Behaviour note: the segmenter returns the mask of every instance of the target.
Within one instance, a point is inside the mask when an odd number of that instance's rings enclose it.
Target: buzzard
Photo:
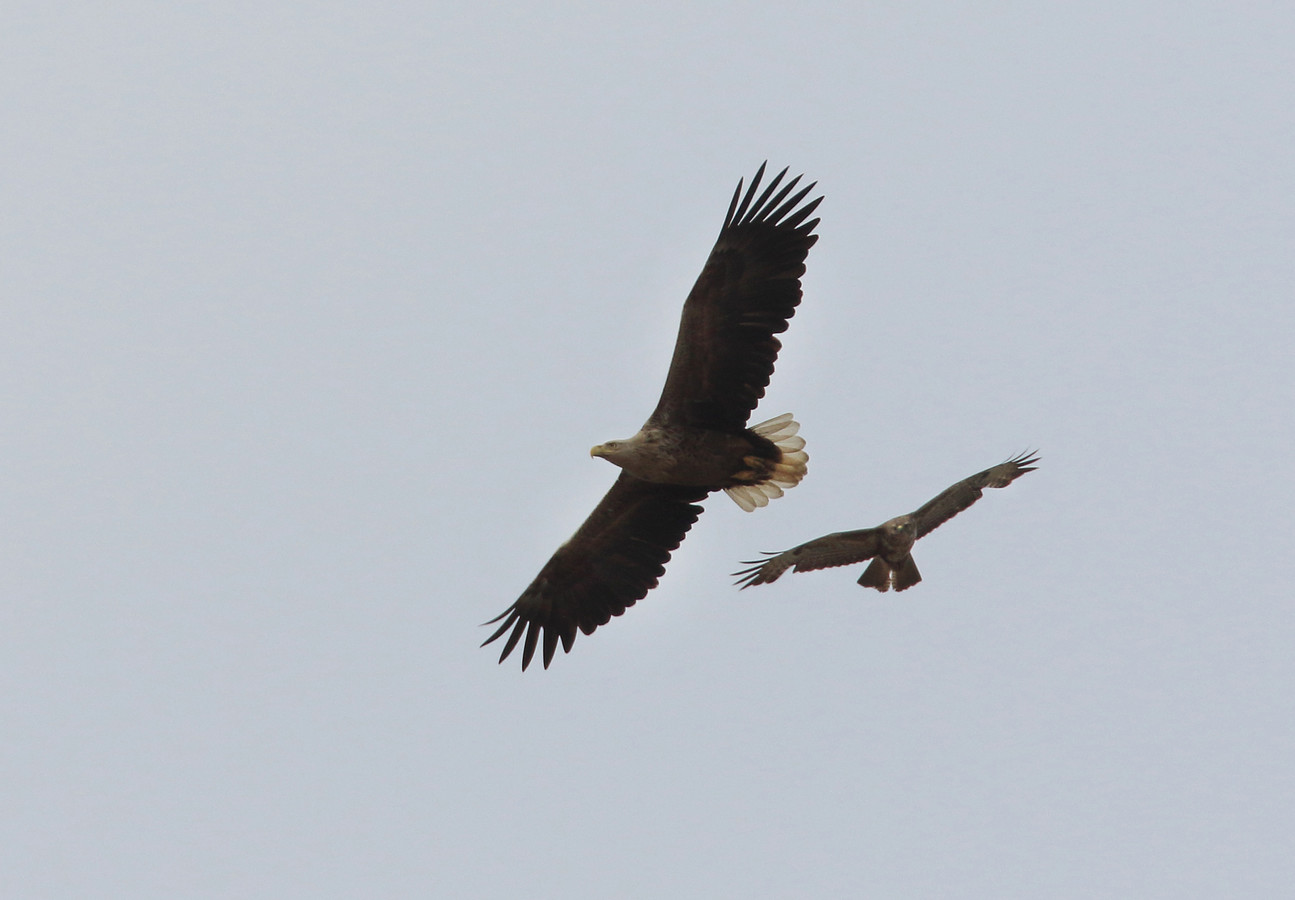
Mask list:
[[[857,584],[884,592],[893,586],[896,591],[903,591],[923,580],[910,553],[914,543],[980,499],[984,488],[1003,488],[1023,474],[1034,470],[1038,456],[1025,453],[954,484],[912,513],[894,518],[877,527],[826,535],[778,554],[767,554],[766,560],[745,562],[752,567],[733,573],[742,588],[776,581],[789,567],[798,572],[848,565],[872,559]]]
[[[744,194],[740,180],[717,240],[684,305],[674,353],[659,402],[639,432],[629,439],[602,443],[590,452],[622,468],[615,483],[576,533],[554,553],[519,599],[486,625],[502,622],[482,647],[508,634],[498,661],[506,659],[525,635],[521,664],[526,670],[543,635],[543,664],[548,668],[559,640],[569,653],[578,629],[587,634],[621,614],[656,586],[667,562],[703,509],[696,504],[714,490],[723,490],[746,512],[765,505],[804,478],[808,459],[797,424],[789,413],[748,428],[747,420],[766,390],[781,344],[775,335],[785,331],[801,299],[800,279],[819,219],[809,219],[823,197],[802,203],[816,184],[796,189],[800,175],[784,183],[785,168],[760,191],[766,166],[762,164]]]

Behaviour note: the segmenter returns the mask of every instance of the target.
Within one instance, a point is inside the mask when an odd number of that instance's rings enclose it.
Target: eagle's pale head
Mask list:
[[[625,452],[624,445],[628,442],[619,440],[612,440],[597,445],[591,448],[590,453],[591,457],[597,457],[606,459],[616,464],[618,457],[623,457]]]
[[[624,468],[631,464],[642,453],[646,443],[644,436],[641,432],[630,439],[613,440],[594,446],[590,451],[591,457],[597,457],[605,459],[618,466]]]
[[[591,457],[600,457],[639,476],[652,480],[652,476],[644,467],[650,467],[655,460],[660,436],[653,430],[642,430],[629,439],[613,440],[594,446],[590,452]]]

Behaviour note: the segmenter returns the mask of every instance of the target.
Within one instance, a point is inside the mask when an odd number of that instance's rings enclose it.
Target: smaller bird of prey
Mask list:
[[[767,555],[765,560],[744,562],[752,567],[734,573],[742,588],[776,581],[789,567],[798,572],[842,566],[872,560],[858,580],[858,584],[884,592],[892,588],[902,591],[920,582],[922,578],[911,554],[914,543],[980,499],[984,488],[1003,488],[1023,474],[1034,470],[1038,456],[1025,453],[954,484],[912,513],[893,518],[877,527],[826,535],[781,553]]]

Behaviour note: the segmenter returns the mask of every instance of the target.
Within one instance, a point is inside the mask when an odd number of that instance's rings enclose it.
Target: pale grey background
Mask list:
[[[1295,884],[1294,574],[1295,10],[1271,3],[732,4],[131,3],[7,5],[0,19],[0,292],[0,590],[0,893],[7,897],[1275,897]],[[818,180],[826,199],[798,313],[759,418],[794,410],[809,444],[810,478],[787,497],[749,516],[715,495],[656,592],[545,671],[497,665],[478,625],[512,602],[615,477],[587,448],[634,432],[657,400],[684,297],[717,234],[733,186],[766,159]],[[728,575],[742,558],[908,511],[951,482],[1035,446],[1044,465],[918,545],[924,584],[900,597],[859,590],[856,566],[737,593]]]

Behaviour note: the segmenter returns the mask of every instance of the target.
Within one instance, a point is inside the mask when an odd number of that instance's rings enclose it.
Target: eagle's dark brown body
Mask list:
[[[741,478],[742,471],[751,468],[745,461],[750,456],[764,462],[762,468],[769,470],[781,457],[781,452],[772,442],[748,429],[733,433],[718,432],[687,426],[672,429],[648,424],[635,437],[625,441],[611,441],[594,448],[592,454],[609,460],[637,478],[657,483],[716,487],[726,487],[750,482]]]

